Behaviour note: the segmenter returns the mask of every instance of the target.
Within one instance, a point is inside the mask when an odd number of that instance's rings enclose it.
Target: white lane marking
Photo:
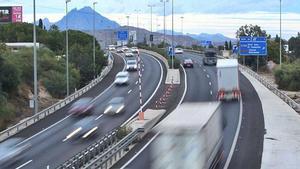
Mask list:
[[[120,169],[124,169],[137,157],[152,143],[157,137],[159,134],[158,132],[156,135],[151,138],[151,140],[149,140],[149,142],[143,147],[141,147],[143,148],[139,150],[141,151],[139,151],[128,161],[126,161],[128,162],[124,164]]]
[[[30,160],[25,163],[16,168],[17,169],[19,169],[27,165],[33,161],[34,160]]]
[[[104,114],[102,114],[95,119],[96,120],[97,120],[101,118],[101,116],[102,118]]]
[[[128,93],[129,94],[133,91],[131,90],[129,90]]]
[[[159,134],[161,132],[159,132],[150,140],[149,141],[141,150],[140,148],[140,151],[136,154],[126,163],[121,167],[121,169],[125,169],[125,167],[126,167],[134,160],[136,160],[134,159],[140,155],[138,154],[140,154],[154,141]],[[181,65],[182,68],[184,72],[185,80],[185,87],[184,92],[179,103],[176,108],[180,107],[178,106],[181,105],[186,95],[187,89],[187,75],[185,70],[183,66]]]
[[[152,94],[148,99],[143,105],[142,108],[144,108],[150,101],[154,96],[158,90],[162,82],[163,76],[164,75],[163,68],[160,62],[160,61],[153,56],[151,55],[147,55],[153,58],[158,64],[159,62],[161,75],[160,78],[159,83],[158,83],[156,88]],[[139,112],[139,110],[137,110],[130,118],[121,125],[121,127],[125,126],[128,122],[132,120]]]
[[[210,91],[210,95],[213,95],[213,93],[214,92]]]
[[[47,169],[50,169],[50,167],[51,166],[47,165]]]
[[[242,102],[243,104],[242,98],[241,96],[240,103],[240,109],[239,118],[238,127],[236,131],[235,135],[230,151],[227,159],[223,169],[228,169],[230,163],[235,149],[237,142],[237,141],[239,134],[241,126],[242,117],[243,113],[243,107]]]
[[[209,78],[211,77],[207,74],[206,77]]]
[[[206,69],[203,69],[204,72],[206,72]]]
[[[135,84],[136,84],[137,86],[138,82],[137,80]]]
[[[69,115],[64,118],[55,123],[43,130],[28,138],[17,144],[17,146],[22,144],[41,134],[46,131],[52,128],[56,125],[60,123],[72,115]],[[93,99],[92,102],[94,102],[96,100],[110,89],[114,84],[113,82],[109,87],[105,89],[102,93]],[[123,71],[125,70],[125,66],[126,62],[124,58],[122,57],[121,57],[123,60],[124,64]],[[121,55],[116,54],[119,56]]]
[[[211,84],[213,83],[209,82],[209,86],[213,85]]]

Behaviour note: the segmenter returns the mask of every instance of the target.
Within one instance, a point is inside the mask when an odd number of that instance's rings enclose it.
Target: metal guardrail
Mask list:
[[[11,136],[14,135],[24,129],[33,124],[34,124],[39,121],[52,114],[77,98],[85,93],[97,84],[109,73],[113,66],[114,59],[110,53],[108,56],[108,66],[105,67],[102,71],[100,76],[93,80],[87,85],[84,87],[63,100],[58,102],[51,106],[32,116],[7,129],[3,131],[0,132],[0,141],[2,141]]]
[[[108,169],[111,167],[120,159],[130,150],[129,147],[133,142],[139,138],[140,133],[141,133],[145,130],[141,129],[136,129],[138,130],[133,131],[121,140],[115,145],[109,149],[109,150],[102,154],[97,157],[89,163],[86,165],[81,168],[88,169]]]
[[[271,91],[285,102],[292,108],[296,111],[299,112],[300,112],[300,105],[295,101],[288,96],[286,94],[279,90],[268,82],[267,81],[267,80],[257,74],[257,73],[250,69],[245,66],[241,65],[240,64],[240,69],[245,71],[256,79]]]
[[[101,155],[117,143],[118,141],[117,135],[118,129],[117,129],[110,132],[96,142],[91,145],[71,158],[58,167],[56,168],[59,169],[78,169],[82,167],[86,164],[91,160],[97,156]]]
[[[267,80],[262,77],[252,70],[246,67],[247,66],[240,65],[240,69],[245,71],[255,78],[256,79],[271,91],[285,102],[292,108],[293,108],[295,111],[300,112],[300,105],[295,101],[288,96],[286,94],[279,90],[268,82],[267,81]],[[185,51],[196,53],[203,53],[203,52],[191,50],[187,50]],[[218,57],[220,57],[219,55]]]

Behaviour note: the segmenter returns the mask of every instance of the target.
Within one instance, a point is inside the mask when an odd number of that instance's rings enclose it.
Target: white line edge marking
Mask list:
[[[155,57],[149,54],[145,54],[151,57],[158,63],[159,63],[161,72],[161,74],[160,78],[159,83],[158,83],[156,88],[152,94],[148,99],[146,102],[145,101],[142,107],[143,108],[147,105],[154,96],[158,90],[162,82],[162,79],[164,74],[162,66],[159,60]],[[125,126],[125,124],[126,124],[134,118],[139,112],[139,110],[137,110],[137,112],[133,114],[130,118],[121,125],[121,127]]]
[[[101,118],[104,114],[102,114],[95,119],[96,120],[97,120]]]
[[[34,160],[30,160],[25,163],[16,168],[17,169],[19,169],[27,165],[33,161]]]
[[[140,155],[138,154],[140,154],[154,141],[159,134],[161,132],[159,132],[150,140],[149,141],[141,150],[140,148],[140,151],[133,156],[129,161],[126,161],[128,162],[124,164],[120,169],[125,169],[125,167],[126,167],[134,160],[136,160],[134,159]],[[185,70],[183,66],[181,65],[182,68],[184,72],[185,78],[185,87],[184,92],[179,103],[176,108],[176,110],[179,106],[180,105],[181,105],[186,95],[187,89],[187,75]]]
[[[243,113],[243,107],[242,102],[243,104],[242,98],[241,96],[240,105],[240,109],[239,118],[238,127],[235,134],[234,140],[231,147],[229,154],[223,169],[227,169],[228,168],[232,158],[237,142],[241,126],[242,117]]]
[[[134,159],[135,161],[135,158],[139,156],[150,144],[154,141],[159,134],[158,132],[156,135],[151,138],[151,140],[149,140],[149,142],[145,145],[143,145],[145,146],[141,148],[143,149],[141,149],[128,161],[119,169],[125,169],[125,167],[127,167]]]
[[[128,91],[128,93],[129,95],[132,91],[132,89]]]
[[[28,138],[17,144],[17,146],[22,144],[41,134],[46,131],[52,128],[66,119],[72,115],[69,115],[64,118],[55,123],[48,127],[44,129],[32,136]],[[113,82],[112,84],[96,97],[91,101],[94,102],[96,100],[110,89],[114,84]],[[125,70],[125,63],[126,65],[125,59],[118,54],[115,54],[119,56],[123,59],[124,64],[123,71]]]

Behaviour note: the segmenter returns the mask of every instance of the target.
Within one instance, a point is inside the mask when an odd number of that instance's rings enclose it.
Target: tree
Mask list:
[[[291,37],[288,42],[289,46],[289,48],[292,52],[293,50],[293,53],[294,57],[299,58],[300,58],[300,34],[299,32],[297,37]]]
[[[229,50],[228,42],[226,41],[225,40],[225,45],[224,46],[225,50]]]
[[[232,43],[230,39],[229,44],[229,50],[232,50],[233,46],[232,48]]]
[[[280,36],[279,38],[278,33],[277,35],[276,33],[275,42],[280,43]]]
[[[42,29],[44,28],[42,19],[39,19],[38,27]]]

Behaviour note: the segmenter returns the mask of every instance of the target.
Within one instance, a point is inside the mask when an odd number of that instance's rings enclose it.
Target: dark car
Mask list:
[[[112,99],[111,99],[107,105],[105,109],[104,114],[112,115],[117,114],[124,112],[125,105],[124,100],[124,98],[122,97],[116,97]]]
[[[205,55],[203,59],[203,65],[216,65],[217,63],[217,59],[216,52],[212,51],[209,51],[205,52]]]
[[[68,112],[69,114],[76,115],[84,115],[92,113],[92,110],[94,106],[92,102],[92,98],[86,97],[88,98],[82,98],[78,100],[74,103],[73,103]]]
[[[183,63],[183,67],[186,68],[193,68],[194,65],[192,60],[190,59],[184,59]]]

